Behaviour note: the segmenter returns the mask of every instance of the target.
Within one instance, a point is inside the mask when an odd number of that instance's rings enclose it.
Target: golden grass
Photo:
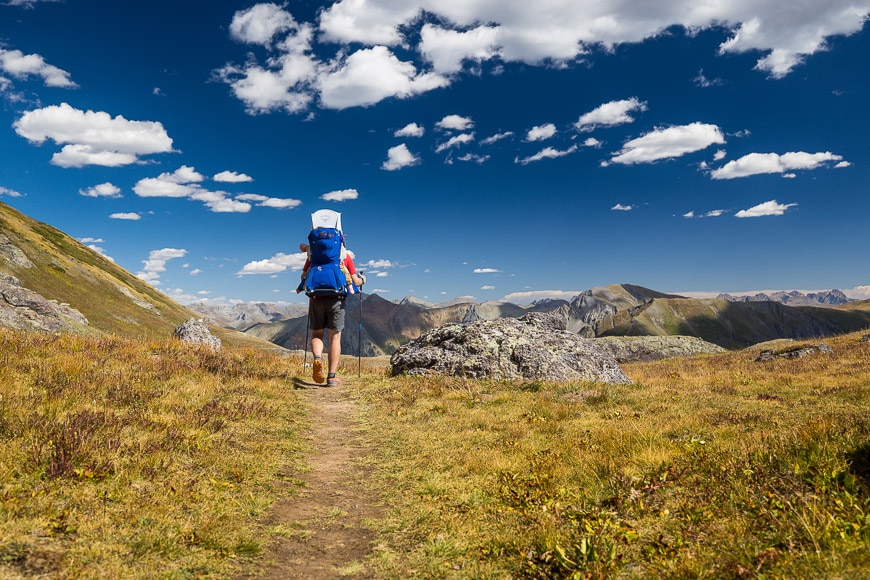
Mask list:
[[[394,509],[383,524],[381,547],[372,563],[384,577],[493,578],[524,577],[727,578],[870,577],[870,344],[853,335],[830,340],[835,353],[760,363],[750,351],[623,365],[635,384],[625,385],[474,382],[453,379],[375,378],[361,389],[368,404],[369,436],[379,441],[380,475]]]
[[[281,477],[299,456],[306,416],[304,406],[291,381],[300,364],[263,351],[215,352],[189,349],[171,341],[137,342],[113,337],[93,338],[0,330],[0,577],[130,578],[224,576],[237,568],[237,559],[262,553],[272,540],[260,520],[275,499],[295,492]]]
[[[371,560],[351,565],[342,573],[388,578],[870,578],[870,344],[855,334],[827,340],[835,352],[798,359],[754,363],[754,350],[623,365],[634,385],[524,383],[388,376],[382,359],[362,359],[360,381],[354,377],[359,360],[344,360],[345,392],[360,402],[363,442],[374,451],[368,462],[389,512],[382,520],[368,523],[378,533]],[[306,469],[303,456],[308,408],[293,384],[302,361],[261,350],[191,351],[171,341],[137,342],[118,338],[0,332],[0,577],[127,578],[229,577],[266,555],[276,539],[305,533],[264,517],[272,503],[293,494],[298,484],[290,474]]]

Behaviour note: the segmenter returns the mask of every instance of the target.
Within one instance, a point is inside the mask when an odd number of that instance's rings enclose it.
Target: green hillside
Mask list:
[[[111,261],[54,227],[34,220],[5,204],[0,203],[0,236],[4,237],[4,252],[0,252],[0,272],[14,276],[21,281],[23,287],[39,294],[49,300],[68,305],[82,313],[89,322],[88,329],[93,332],[145,338],[166,338],[182,322],[197,315]],[[223,340],[233,344],[265,345],[260,340],[234,332],[221,329],[214,332]],[[27,260],[14,260],[7,254],[20,252]]]

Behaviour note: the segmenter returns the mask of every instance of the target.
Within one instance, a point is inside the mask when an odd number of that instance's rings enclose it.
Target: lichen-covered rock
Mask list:
[[[758,356],[754,360],[754,362],[764,362],[783,358],[788,359],[803,358],[810,355],[823,353],[828,354],[834,352],[829,345],[821,343],[799,348],[788,349],[783,351],[766,350],[762,350]]]
[[[531,313],[518,318],[506,318],[462,324],[451,324],[435,329],[400,347],[391,358],[392,374],[420,375],[437,374],[470,378],[491,378],[503,380],[523,379],[561,382],[578,380],[622,384],[631,383],[613,356],[587,339],[566,331],[564,320],[552,315]]]
[[[213,350],[220,350],[222,345],[220,339],[211,334],[207,320],[202,319],[190,318],[175,329],[173,333],[173,337],[183,342],[196,346],[202,346],[210,348]]]
[[[77,329],[89,324],[85,316],[75,309],[67,305],[48,300],[39,294],[23,287],[17,278],[8,274],[0,273],[0,326],[10,328],[43,330],[52,332]]]
[[[635,336],[631,337],[604,337],[592,339],[595,343],[610,352],[619,363],[642,361],[650,361],[674,357],[727,352],[725,348],[696,337],[686,336]]]

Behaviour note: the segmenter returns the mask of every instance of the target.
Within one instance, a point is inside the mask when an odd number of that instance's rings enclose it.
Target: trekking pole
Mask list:
[[[362,322],[362,306],[363,294],[364,276],[363,272],[360,272],[361,278],[363,279],[363,283],[360,284],[359,299],[359,314],[358,337],[358,378],[362,377],[361,376],[361,335],[363,323]]]
[[[303,346],[304,350],[304,356],[302,374],[304,377],[306,373],[307,361],[308,340],[310,325],[310,317],[312,305],[309,297],[309,305],[308,312],[306,316],[306,335],[305,342]]]

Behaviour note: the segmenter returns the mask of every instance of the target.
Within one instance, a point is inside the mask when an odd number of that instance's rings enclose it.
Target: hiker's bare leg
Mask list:
[[[330,329],[328,359],[328,373],[332,374],[336,373],[340,363],[341,347],[341,332],[331,331]],[[321,351],[322,349],[322,342],[321,344]]]
[[[318,330],[312,330],[311,349],[314,357],[321,357],[324,349],[324,337],[325,329]]]

